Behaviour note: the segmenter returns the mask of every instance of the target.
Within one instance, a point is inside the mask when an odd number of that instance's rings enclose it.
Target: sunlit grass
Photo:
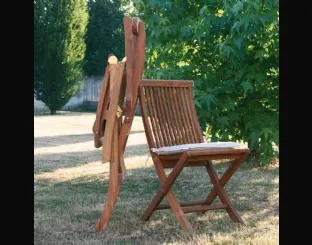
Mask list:
[[[101,149],[94,148],[93,143],[92,126],[95,118],[95,114],[85,113],[75,113],[52,116],[43,116],[35,117],[34,162],[34,228],[35,244],[92,244],[96,245],[109,244],[206,244],[237,244],[274,245],[279,243],[278,238],[279,221],[278,190],[279,181],[278,174],[278,164],[271,166],[252,168],[245,163],[232,178],[225,188],[235,206],[245,222],[246,226],[239,226],[231,221],[228,215],[224,210],[207,212],[203,214],[191,214],[187,215],[195,231],[194,234],[187,234],[182,231],[175,217],[170,210],[162,211],[156,211],[148,222],[142,222],[140,218],[151,200],[158,190],[159,183],[150,157],[145,167],[148,150],[140,116],[135,118],[125,154],[125,161],[127,169],[127,176],[121,187],[120,195],[106,230],[102,233],[95,233],[95,225],[102,212],[107,196],[109,169],[109,164],[101,164]],[[207,174],[202,168],[191,168],[183,171],[173,187],[176,197],[182,201],[196,200],[205,198],[211,187]],[[229,163],[219,161],[215,164],[218,175],[222,174]]]

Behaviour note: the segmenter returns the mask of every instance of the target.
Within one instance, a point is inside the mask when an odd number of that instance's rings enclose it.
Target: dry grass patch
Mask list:
[[[169,210],[163,211],[156,211],[149,222],[142,222],[140,218],[149,203],[158,190],[159,184],[151,159],[144,165],[147,158],[147,146],[144,132],[140,116],[135,118],[127,147],[125,161],[128,170],[126,180],[122,183],[119,199],[115,207],[110,221],[104,233],[95,233],[95,225],[102,211],[107,196],[109,165],[101,163],[101,150],[93,148],[92,126],[95,118],[95,114],[85,113],[74,113],[54,116],[35,116],[34,183],[35,196],[34,203],[34,228],[35,244],[73,244],[77,245],[124,244],[211,244],[215,245],[232,244],[274,245],[279,243],[278,238],[279,219],[278,202],[278,165],[254,168],[244,164],[233,177],[225,188],[235,206],[245,222],[247,226],[241,227],[232,222],[224,210],[207,212],[203,214],[187,214],[195,230],[194,234],[185,234],[181,229],[174,215]],[[207,173],[202,168],[184,169],[172,189],[181,201],[186,201],[204,198],[209,191],[211,187]],[[223,173],[229,163],[217,162],[216,167],[219,176]]]

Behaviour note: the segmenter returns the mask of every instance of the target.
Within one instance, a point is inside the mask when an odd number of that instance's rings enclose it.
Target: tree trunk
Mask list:
[[[260,155],[257,151],[256,149],[251,149],[251,140],[249,140],[248,143],[248,148],[251,150],[249,158],[252,157],[256,159],[259,159]]]
[[[53,109],[50,110],[50,115],[56,115],[56,110],[55,109],[51,110]]]

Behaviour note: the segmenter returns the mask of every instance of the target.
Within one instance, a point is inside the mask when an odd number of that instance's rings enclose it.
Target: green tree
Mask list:
[[[88,17],[85,0],[34,0],[34,94],[37,99],[43,101],[50,110],[51,114],[55,114],[57,110],[64,106],[73,95],[80,89],[83,84],[82,78],[83,70],[83,63],[85,52],[85,46],[84,38]]]
[[[248,142],[249,147],[255,155],[261,158],[261,162],[265,164],[272,158],[278,155],[279,137],[279,66],[278,62],[279,46],[279,29],[278,0],[229,0],[225,1],[217,0],[175,0],[169,1],[161,0],[135,1],[134,3],[147,27],[147,44],[145,76],[152,78],[175,79],[191,79],[195,81],[194,95],[196,108],[201,127],[207,139],[213,141],[225,141],[230,140]]]
[[[126,16],[133,18],[133,17],[137,17],[139,13],[138,12],[136,8],[134,7],[133,2],[134,1],[125,0],[121,0],[121,9]]]
[[[124,44],[123,21],[123,13],[121,10],[121,4],[120,0],[116,0],[112,1],[108,0],[89,0],[88,3],[89,21],[86,36],[85,38],[87,47],[86,52],[84,71],[89,76],[94,75],[99,76],[104,74],[108,56],[111,52],[112,53],[121,60],[124,56]]]

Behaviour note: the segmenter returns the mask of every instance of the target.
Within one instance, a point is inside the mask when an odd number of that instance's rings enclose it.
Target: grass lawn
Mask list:
[[[148,149],[141,118],[136,116],[125,152],[125,161],[127,169],[127,175],[125,181],[121,184],[120,194],[109,223],[103,233],[95,233],[95,226],[100,216],[107,197],[109,164],[101,164],[101,150],[94,148],[92,128],[95,117],[95,113],[64,113],[56,116],[34,116],[34,123],[34,227],[34,236],[35,244],[55,245],[60,244],[90,245],[115,244],[210,244],[217,245],[226,244],[271,245],[279,244],[279,174],[278,163],[273,166],[252,168],[244,163],[228,183],[225,188],[234,206],[240,214],[247,226],[242,227],[232,222],[225,210],[209,211],[203,214],[186,214],[195,231],[192,235],[183,232],[173,213],[169,210],[156,211],[148,222],[141,221],[140,217],[158,190],[159,183],[151,158],[146,162]],[[212,187],[207,173],[203,167],[190,169],[186,167],[172,188],[179,201],[186,201],[204,199]],[[228,166],[228,162],[215,162],[216,168],[220,176]]]

